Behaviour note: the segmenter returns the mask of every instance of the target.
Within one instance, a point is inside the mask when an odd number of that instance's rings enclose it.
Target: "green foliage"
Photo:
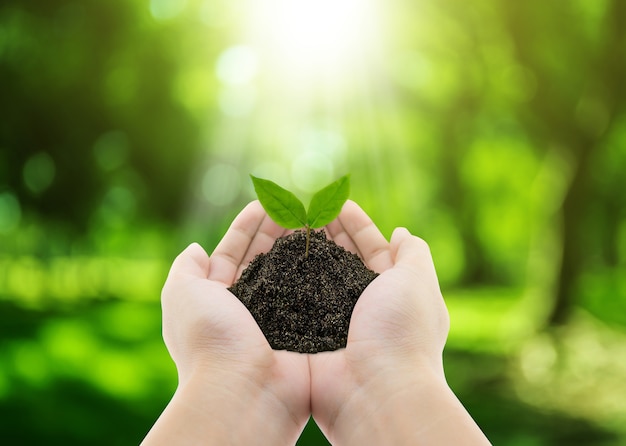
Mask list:
[[[283,188],[272,181],[255,177],[251,176],[258,199],[267,213],[276,223],[285,228],[290,229],[294,229],[301,228],[307,225],[307,213],[303,204],[293,193]]]
[[[307,226],[314,228],[319,228],[325,226],[336,218],[340,212],[344,204],[348,199],[350,190],[349,185],[349,175],[345,175],[317,192],[312,198],[307,213]]]
[[[303,203],[291,192],[272,181],[251,176],[258,199],[270,217],[278,224],[287,229],[295,229],[305,227],[315,229],[325,226],[337,217],[349,196],[349,174],[342,177],[315,193],[311,200],[308,211],[306,211]]]
[[[278,224],[288,229],[306,227],[306,246],[305,255],[308,256],[310,237],[310,229],[320,228],[334,220],[339,214],[349,195],[349,175],[345,175],[317,192],[313,196],[307,213],[302,202],[291,192],[269,180],[258,178],[251,175],[255,190],[261,204],[271,218]]]

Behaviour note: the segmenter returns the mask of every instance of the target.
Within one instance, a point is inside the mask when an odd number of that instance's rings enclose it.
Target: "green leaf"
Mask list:
[[[339,214],[344,204],[348,198],[350,189],[349,184],[349,175],[345,175],[334,182],[325,187],[319,191],[312,197],[307,215],[307,222],[311,228],[319,228],[324,226],[334,220]]]
[[[250,174],[258,198],[261,204],[269,216],[279,225],[287,229],[297,229],[305,226],[307,222],[305,207],[299,199],[291,192],[283,188],[271,181],[255,177]]]

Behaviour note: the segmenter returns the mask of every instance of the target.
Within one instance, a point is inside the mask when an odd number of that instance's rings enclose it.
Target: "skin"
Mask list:
[[[367,266],[380,274],[366,289],[357,302],[350,323],[347,345],[345,349],[310,356],[312,414],[323,433],[335,445],[370,445],[392,444],[433,445],[486,445],[490,444],[446,383],[443,366],[442,355],[449,328],[449,317],[439,286],[432,258],[427,244],[404,228],[396,228],[389,244],[370,218],[354,202],[347,202],[338,218],[326,228],[330,238],[361,257]]]
[[[443,371],[442,354],[449,327],[449,317],[440,291],[428,245],[402,228],[395,229],[389,243],[355,202],[347,201],[337,219],[325,228],[329,238],[360,256],[369,267],[380,274],[363,293],[353,311],[346,349],[312,355],[272,350],[248,310],[227,290],[257,253],[269,251],[276,239],[288,233],[270,220],[258,202],[252,202],[239,214],[210,258],[198,244],[191,244],[174,262],[162,293],[164,340],[179,372],[179,386],[171,401],[144,440],[144,445],[187,444],[295,444],[311,413],[325,436],[335,445],[423,444],[428,445],[488,445],[488,441],[447,385]]]
[[[192,244],[175,259],[162,292],[163,330],[164,341],[178,370],[179,384],[173,398],[142,444],[146,445],[227,444],[295,444],[310,415],[310,383],[308,357],[297,353],[272,350],[250,313],[227,289],[256,254],[270,249],[274,240],[284,234],[283,229],[274,224],[266,215],[257,201],[245,208],[234,221],[210,258],[198,244]]]

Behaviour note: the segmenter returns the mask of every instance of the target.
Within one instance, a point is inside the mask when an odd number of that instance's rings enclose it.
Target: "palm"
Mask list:
[[[231,321],[223,320],[227,342],[223,343],[221,347],[229,350],[237,356],[235,363],[242,364],[242,358],[247,360],[245,365],[264,371],[270,370],[276,395],[280,400],[288,402],[294,413],[301,413],[308,418],[310,393],[309,367],[306,356],[297,353],[284,351],[275,351],[270,346],[256,322],[247,309],[226,290],[229,296],[224,296],[223,301],[228,301],[228,305],[222,308],[222,315],[226,317]]]
[[[251,370],[269,372],[272,390],[278,399],[285,402],[285,406],[302,423],[307,420],[311,407],[322,429],[329,423],[319,414],[333,414],[349,389],[342,388],[341,382],[349,382],[349,375],[377,351],[386,348],[383,344],[388,338],[385,323],[393,319],[394,303],[377,298],[397,282],[394,273],[389,245],[370,219],[357,205],[348,201],[337,220],[325,227],[329,237],[352,252],[358,253],[368,266],[381,274],[365,291],[355,307],[350,325],[347,348],[339,351],[310,355],[272,350],[260,329],[245,306],[227,290],[257,253],[269,251],[275,240],[287,232],[269,219],[258,202],[252,203],[240,213],[210,258],[199,247],[190,265],[183,265],[184,282],[194,303],[181,309],[175,299],[165,299],[164,304],[171,301],[170,311],[194,311],[184,319],[196,321],[202,332],[194,333],[193,340],[199,352],[217,354],[228,361],[230,373],[247,373]],[[183,327],[183,332],[169,335],[174,341],[169,343],[173,359],[189,357],[183,352],[177,352],[175,346],[190,344],[186,342],[175,342],[176,337],[185,336],[187,328]]]
[[[277,394],[282,398],[296,402],[302,410],[310,410],[311,396],[323,405],[322,413],[332,413],[333,401],[324,399],[342,394],[341,383],[356,363],[368,358],[378,349],[384,348],[380,341],[389,338],[380,332],[385,330],[386,310],[393,312],[394,305],[392,301],[382,302],[375,297],[382,295],[381,290],[395,283],[389,244],[366,214],[355,203],[348,201],[344,207],[338,219],[326,227],[329,238],[351,251],[358,253],[370,268],[382,273],[361,296],[353,314],[350,329],[347,349],[314,355],[305,355],[292,352],[272,350],[252,316],[239,301],[226,290],[224,286],[232,284],[257,253],[268,251],[278,237],[285,235],[286,231],[270,220],[257,202],[248,206],[237,218],[224,238],[211,257],[206,284],[219,288],[228,295],[221,299],[206,301],[206,305],[215,305],[220,300],[223,332],[220,336],[228,349],[261,364],[272,364],[272,372],[277,378]],[[216,308],[208,309],[204,314],[215,314]]]
[[[394,303],[390,300],[379,299],[383,291],[394,284],[391,255],[388,243],[366,214],[352,202],[348,202],[338,219],[327,227],[329,237],[352,252],[358,253],[368,267],[381,274],[366,289],[358,300],[351,318],[347,345],[345,349],[310,356],[309,360],[312,380],[311,391],[313,413],[323,431],[330,423],[329,417],[337,412],[338,402],[345,399],[350,390],[344,387],[344,382],[350,382],[351,374],[381,349],[390,331],[386,329],[386,323],[392,319],[386,316],[393,313]]]
[[[258,202],[254,202],[244,209],[235,220],[226,235],[211,256],[208,276],[211,286],[221,287],[224,299],[218,299],[227,304],[222,309],[222,315],[229,319],[222,322],[228,346],[234,351],[240,353],[239,358],[247,358],[251,365],[270,369],[274,382],[277,397],[291,404],[294,413],[302,412],[308,418],[310,381],[307,356],[291,352],[273,350],[249,311],[224,286],[231,285],[255,256],[260,253],[269,251],[277,238],[283,236],[286,231],[270,220]]]
[[[296,353],[272,350],[253,317],[241,302],[227,290],[256,254],[269,250],[276,239],[286,232],[269,219],[258,202],[253,202],[241,212],[210,257],[198,246],[188,258],[175,268],[164,288],[164,312],[173,315],[178,313],[180,317],[171,319],[193,321],[192,327],[181,324],[170,324],[165,320],[164,333],[168,346],[181,374],[181,380],[185,380],[192,365],[208,358],[220,358],[226,372],[245,375],[256,373],[262,376],[265,383],[301,424],[308,419],[310,407],[310,383],[307,357]],[[182,288],[185,299],[193,301],[181,306],[179,293]],[[192,355],[184,348],[190,344],[194,346]]]

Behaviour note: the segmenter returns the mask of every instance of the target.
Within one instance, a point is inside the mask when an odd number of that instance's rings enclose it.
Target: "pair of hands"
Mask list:
[[[438,429],[441,417],[430,421],[427,416],[433,407],[417,407],[414,398],[428,398],[433,389],[440,389],[443,396],[434,402],[449,400],[452,394],[445,383],[442,354],[449,327],[449,321],[428,247],[423,241],[402,228],[395,229],[389,243],[361,208],[348,200],[337,219],[326,227],[328,237],[361,257],[367,266],[380,274],[363,292],[353,311],[346,349],[312,355],[272,350],[254,319],[242,303],[227,290],[257,253],[269,251],[276,239],[287,233],[269,218],[257,201],[249,204],[236,218],[210,258],[198,244],[191,244],[174,262],[162,293],[164,340],[179,372],[179,387],[173,399],[146,439],[146,445],[175,440],[176,444],[193,443],[197,440],[243,444],[294,444],[311,414],[326,437],[334,443],[381,444],[380,440],[402,432],[402,426],[393,426],[413,419],[422,409],[427,420],[417,428],[410,428],[408,434],[423,436]]]

